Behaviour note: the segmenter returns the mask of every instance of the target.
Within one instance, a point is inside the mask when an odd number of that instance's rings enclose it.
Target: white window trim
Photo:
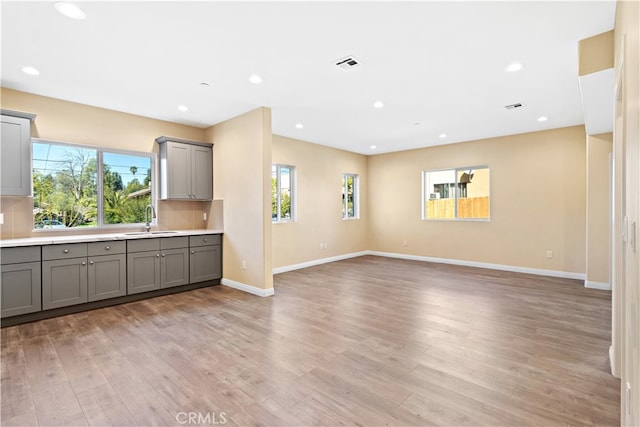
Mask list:
[[[343,194],[345,195],[342,206],[343,212],[342,220],[356,220],[360,219],[360,205],[359,200],[360,196],[359,185],[359,175],[352,173],[346,173],[346,172],[342,174],[343,186]],[[354,177],[354,217],[348,217],[348,206],[347,189],[348,191],[347,178],[350,177]]]
[[[492,174],[489,175],[489,214],[488,218],[458,218],[458,181],[458,172],[473,169],[490,169],[489,165],[478,165],[474,166],[452,168],[432,169],[424,170],[421,172],[422,178],[422,188],[421,219],[424,221],[445,221],[468,222],[491,222],[491,186]],[[426,174],[432,172],[440,172],[442,171],[454,171],[455,182],[454,183],[455,197],[454,208],[454,218],[427,218],[426,215]]]
[[[156,153],[152,152],[143,152],[90,145],[80,144],[69,142],[37,138],[31,138],[31,144],[35,143],[52,144],[82,149],[95,150],[97,155],[97,170],[98,178],[102,178],[103,168],[102,156],[104,152],[127,155],[142,156],[150,157],[151,163],[151,177],[152,183],[151,198],[151,204],[155,207],[157,213],[157,202],[159,199],[159,188],[158,157]],[[144,222],[138,223],[116,224],[103,224],[104,215],[103,208],[104,201],[103,192],[103,179],[98,179],[96,184],[97,192],[98,225],[91,227],[71,227],[59,229],[37,229],[33,227],[34,221],[33,214],[31,219],[32,227],[32,232],[36,233],[47,232],[47,233],[54,232],[58,233],[75,232],[79,230],[108,230],[116,228],[123,229],[138,229],[145,224]],[[157,226],[158,219],[156,214],[156,218],[152,218],[150,225]],[[31,168],[31,174],[33,174],[33,151],[32,149]],[[33,175],[31,178],[31,193],[33,196]]]
[[[272,219],[272,224],[282,224],[297,222],[297,170],[295,166],[283,164],[274,164],[271,165],[276,167],[276,219]],[[288,168],[290,171],[290,201],[291,217],[287,219],[281,217],[281,168]]]

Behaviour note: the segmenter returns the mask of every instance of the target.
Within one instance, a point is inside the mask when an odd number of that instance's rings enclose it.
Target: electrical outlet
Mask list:
[[[2,213],[0,213],[0,225],[3,225],[4,223],[4,214]]]
[[[408,246],[408,240],[404,240],[403,242],[403,246],[406,246],[404,247]]]
[[[549,258],[553,258],[553,251],[551,250],[547,250],[546,253],[546,257]]]
[[[246,260],[242,260],[242,269],[245,270],[247,269],[247,264]]]
[[[207,213],[205,212],[203,212],[203,220],[206,221],[207,219]]]

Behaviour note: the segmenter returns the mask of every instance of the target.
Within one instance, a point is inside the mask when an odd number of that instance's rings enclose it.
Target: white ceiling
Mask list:
[[[2,86],[27,92],[205,128],[262,105],[272,108],[273,133],[365,154],[373,154],[580,124],[584,123],[577,73],[577,41],[614,28],[615,1],[488,2],[212,2],[76,2],[88,16],[79,22],[60,15],[50,2],[2,2]],[[352,54],[363,64],[349,72],[339,69],[334,62]],[[520,72],[506,73],[505,67],[516,60],[526,65]],[[34,66],[41,74],[29,77],[21,71],[24,66]],[[256,72],[264,79],[260,85],[251,84],[247,78]],[[523,102],[524,108],[508,111],[503,106]],[[385,108],[374,109],[372,104],[381,99]],[[178,104],[188,105],[188,112],[177,111]],[[542,124],[535,119],[543,115],[550,119]]]

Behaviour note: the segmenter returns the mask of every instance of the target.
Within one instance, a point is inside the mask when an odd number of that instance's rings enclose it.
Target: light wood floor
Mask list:
[[[586,289],[578,281],[368,256],[276,275],[274,298],[261,298],[219,286],[2,329],[1,425],[181,425],[191,413],[200,414],[200,424],[255,425],[445,425],[499,425],[510,426],[619,425],[619,382],[609,374],[607,353],[610,341],[610,293]]]

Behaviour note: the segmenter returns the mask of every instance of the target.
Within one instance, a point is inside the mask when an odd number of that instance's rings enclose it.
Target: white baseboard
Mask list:
[[[273,274],[277,274],[309,267],[323,264],[342,260],[367,255],[369,254],[369,250],[360,252],[346,254],[325,258],[310,261],[292,265],[282,267],[278,267],[273,269]]]
[[[609,283],[597,282],[596,282],[585,280],[585,287],[587,288],[603,290],[611,290],[611,286]]]
[[[260,288],[250,285],[228,279],[224,278],[220,281],[222,285],[226,286],[246,292],[257,296],[266,297],[274,295],[274,288],[264,289]]]
[[[367,251],[367,254],[377,256],[431,262],[455,265],[483,268],[505,271],[524,273],[531,274],[554,277],[585,280],[586,276],[584,273],[578,273],[541,269],[498,264],[451,259],[394,253],[374,251]]]

